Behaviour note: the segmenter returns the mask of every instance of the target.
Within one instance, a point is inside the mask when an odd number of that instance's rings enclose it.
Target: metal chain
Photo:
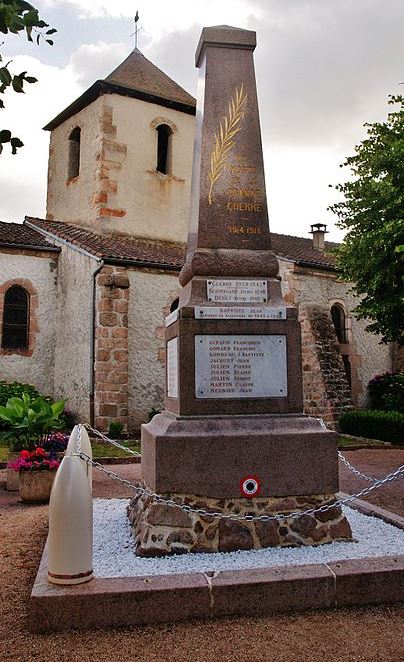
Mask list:
[[[211,511],[201,508],[194,508],[188,504],[179,503],[174,500],[155,493],[150,492],[144,488],[118,476],[115,472],[104,468],[104,466],[94,461],[84,453],[79,453],[80,457],[97,469],[104,473],[109,477],[117,481],[141,495],[151,498],[158,503],[162,503],[168,506],[178,508],[187,513],[194,513],[200,516],[208,517],[214,519],[221,519],[253,521],[267,521],[276,520],[281,521],[291,518],[295,519],[304,515],[313,515],[320,512],[325,512],[334,507],[341,506],[367,494],[387,483],[404,477],[404,465],[401,465],[398,469],[381,479],[376,480],[372,485],[365,488],[356,494],[333,502],[329,504],[325,504],[317,508],[310,508],[303,511],[292,512],[284,515],[278,515],[226,514],[222,512]]]
[[[338,456],[339,458],[348,468],[350,470],[356,475],[361,478],[362,478],[371,482],[375,482],[380,479],[378,479],[374,477],[369,476],[363,473],[357,469],[344,457],[340,451],[338,451]]]
[[[84,424],[85,428],[105,441],[111,444],[116,447],[121,449],[136,457],[140,457],[142,455],[137,451],[133,450],[119,443],[115,440],[111,439],[101,432],[95,429],[88,424]]]
[[[77,442],[76,446],[77,448],[77,452],[80,456],[81,452],[81,424],[78,425],[78,431]]]

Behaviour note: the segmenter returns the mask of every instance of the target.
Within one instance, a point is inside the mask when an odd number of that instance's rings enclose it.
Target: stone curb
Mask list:
[[[47,548],[46,544],[29,603],[29,627],[32,632],[44,632],[101,627],[113,628],[147,624],[244,615],[258,616],[281,612],[369,605],[394,604],[404,600],[404,556],[361,559],[309,565],[227,571],[216,573],[198,573],[102,579],[96,578],[87,584],[68,587],[50,585],[47,580]],[[358,500],[356,507],[366,509],[366,514],[378,516],[402,528],[403,518]]]

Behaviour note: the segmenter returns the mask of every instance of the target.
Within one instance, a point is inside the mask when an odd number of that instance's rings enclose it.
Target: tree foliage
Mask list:
[[[28,41],[33,42],[34,38],[39,45],[41,39],[45,40],[49,45],[53,45],[53,40],[49,37],[57,31],[53,28],[48,29],[49,25],[39,17],[38,10],[24,0],[0,0],[0,32],[6,35],[10,33],[16,34],[21,33],[25,33]],[[4,94],[8,88],[12,89],[15,93],[24,93],[24,83],[32,84],[38,80],[34,77],[28,76],[26,70],[18,74],[13,74],[9,68],[11,61],[5,63],[0,53],[0,95]],[[12,135],[11,131],[7,129],[0,129],[0,154],[2,153],[4,144],[10,143],[12,154],[16,154],[18,148],[23,146],[22,141],[17,137]],[[0,109],[4,109],[4,102],[0,97]]]
[[[362,298],[353,312],[358,319],[368,319],[371,323],[366,327],[368,331],[382,335],[382,342],[395,341],[403,346],[404,308],[404,96],[389,96],[389,104],[394,106],[394,111],[388,114],[386,121],[367,124],[367,138],[355,147],[355,154],[347,159],[342,165],[351,168],[352,177],[349,181],[334,187],[344,195],[344,200],[329,207],[338,217],[337,226],[348,231],[337,252],[337,265],[341,269],[343,278],[354,283],[353,292]]]

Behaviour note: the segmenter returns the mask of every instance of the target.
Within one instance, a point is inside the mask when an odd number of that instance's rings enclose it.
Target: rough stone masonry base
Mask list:
[[[136,495],[131,501],[128,507],[128,514],[136,543],[136,554],[143,557],[170,555],[191,552],[207,553],[280,547],[324,544],[335,540],[352,541],[352,534],[350,526],[340,507],[333,505],[335,494],[324,494],[298,497],[267,497],[224,499],[207,498],[181,494],[170,494],[168,497],[197,509],[203,509],[211,512],[220,511],[226,514],[259,515],[282,515],[282,520],[256,521],[211,518],[161,503],[145,495]],[[287,516],[290,512],[303,511],[312,508],[318,508],[325,504],[331,505],[329,509],[312,515],[308,514],[293,518]]]

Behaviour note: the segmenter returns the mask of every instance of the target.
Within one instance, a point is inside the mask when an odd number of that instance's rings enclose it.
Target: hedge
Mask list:
[[[343,413],[339,419],[339,426],[341,431],[351,435],[386,441],[397,444],[404,444],[404,413],[393,411],[367,410],[351,410]]]

